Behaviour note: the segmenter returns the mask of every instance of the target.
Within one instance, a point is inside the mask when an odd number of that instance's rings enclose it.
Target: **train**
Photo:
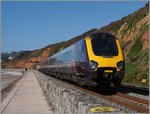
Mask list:
[[[77,42],[53,55],[44,61],[42,61],[39,65],[39,71],[40,71],[49,75],[54,76],[61,79],[72,81],[81,86],[88,85],[93,85],[115,89],[119,87],[124,77],[125,73],[125,61],[122,47],[118,38],[109,33],[101,32],[95,32],[88,35]]]

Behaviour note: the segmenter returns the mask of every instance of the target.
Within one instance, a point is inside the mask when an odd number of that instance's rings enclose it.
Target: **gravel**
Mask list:
[[[135,96],[139,98],[146,99],[144,100],[149,100],[149,96],[139,94],[133,93],[129,93],[126,95]]]

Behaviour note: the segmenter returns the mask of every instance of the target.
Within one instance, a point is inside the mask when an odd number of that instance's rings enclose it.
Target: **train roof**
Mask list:
[[[103,35],[101,34],[105,35],[109,35],[115,38],[117,38],[110,33],[106,32],[94,32],[88,35],[92,38],[95,38],[92,36],[99,35]]]

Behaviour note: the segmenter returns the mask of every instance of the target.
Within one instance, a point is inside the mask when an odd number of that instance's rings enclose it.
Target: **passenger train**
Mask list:
[[[109,33],[104,33],[96,32],[90,34],[84,38],[70,46],[50,57],[46,60],[40,63],[40,65],[39,70],[44,73],[51,75],[52,75],[61,79],[69,80],[74,82],[81,86],[94,84],[98,86],[103,86],[112,88],[116,88],[120,85],[123,78],[124,78],[125,72],[125,62],[122,49],[119,40],[111,34]]]

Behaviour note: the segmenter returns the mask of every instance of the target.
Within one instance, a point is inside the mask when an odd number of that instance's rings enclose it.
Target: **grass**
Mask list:
[[[128,54],[129,57],[132,58],[136,56],[142,49],[143,45],[142,46],[142,42],[139,38],[139,40],[137,40],[133,46],[131,48]]]
[[[143,50],[142,51],[143,45],[143,43],[141,39],[142,35],[149,29],[149,25],[143,24],[142,28],[139,34],[134,37],[133,40],[134,44],[133,45],[130,49],[127,55],[126,62],[126,72],[125,70],[126,75],[125,79],[123,81],[127,83],[132,83],[137,84],[144,85],[148,86],[149,84],[149,83],[142,83],[142,79],[146,79],[147,81],[148,82],[149,77],[148,73],[148,69],[149,53],[149,49]],[[144,68],[140,68],[142,67],[138,64],[140,64],[143,63],[145,65]]]
[[[140,69],[137,68],[137,62],[136,64],[131,62],[127,62],[129,63],[126,63],[126,68],[125,72],[126,76],[124,80],[124,82],[135,82],[136,78],[136,75],[134,75],[140,72]]]
[[[126,67],[125,72],[126,76],[124,80],[123,81],[127,83],[132,83],[137,84],[144,85],[148,86],[149,84],[148,82],[147,84],[148,80],[149,80],[149,69],[148,65],[149,57],[148,51],[149,53],[148,49],[144,50],[143,52],[143,50],[138,53],[135,53],[137,54],[130,57],[128,56],[126,59]],[[147,81],[147,82],[145,83],[141,83],[142,79],[146,79]],[[134,56],[135,58],[136,56],[136,60],[134,61],[132,60]],[[144,65],[144,67],[139,65],[140,64],[143,63]],[[144,68],[141,68],[142,67]]]
[[[136,35],[133,39],[134,44],[129,51],[127,56],[131,58],[138,54],[142,49],[143,45],[142,44],[141,38],[144,33],[149,29],[149,25],[145,25],[142,30],[141,30],[139,34]]]

